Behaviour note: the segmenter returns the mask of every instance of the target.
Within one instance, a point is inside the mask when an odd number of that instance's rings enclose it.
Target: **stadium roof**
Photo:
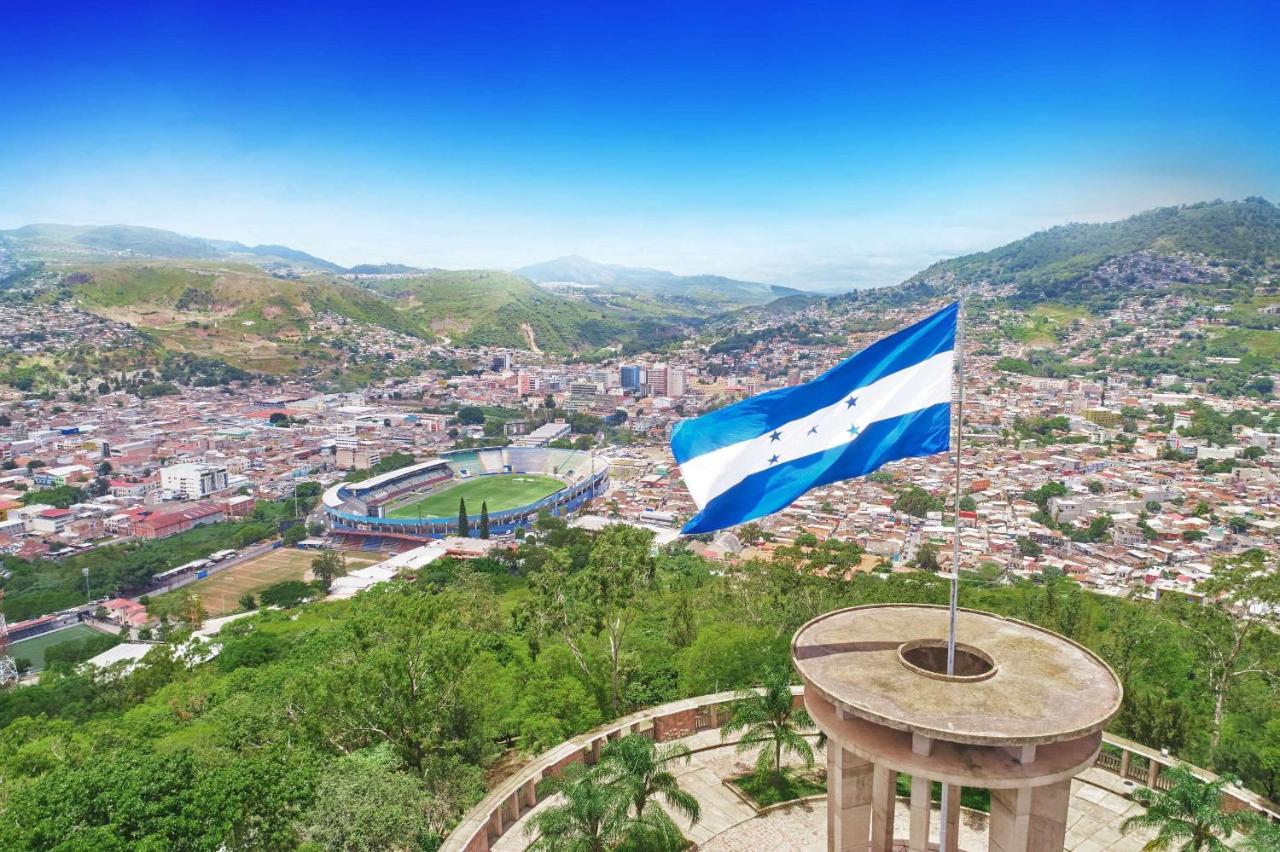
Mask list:
[[[326,491],[323,499],[325,505],[335,509],[341,507],[345,502],[338,495],[339,490],[345,487],[354,492],[371,490],[385,484],[446,463],[442,459],[436,458],[425,462],[401,468],[354,483],[339,483]]]

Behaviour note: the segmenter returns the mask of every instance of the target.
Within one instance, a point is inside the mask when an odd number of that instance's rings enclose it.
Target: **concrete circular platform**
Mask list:
[[[969,647],[973,669],[955,680],[931,670],[927,652],[948,634],[948,609],[923,605],[879,605],[835,611],[809,621],[793,639],[793,662],[808,686],[845,714],[898,730],[957,743],[977,745],[1039,745],[1075,740],[1098,731],[1118,712],[1122,693],[1117,677],[1103,661],[1081,646],[1033,625],[982,612],[961,609],[957,623],[957,642]]]

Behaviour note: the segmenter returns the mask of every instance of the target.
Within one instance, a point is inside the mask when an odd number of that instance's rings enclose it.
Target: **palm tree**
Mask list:
[[[1280,824],[1273,823],[1259,818],[1257,827],[1252,832],[1244,847],[1252,852],[1273,852],[1280,849]]]
[[[721,738],[742,731],[743,735],[735,750],[740,753],[750,750],[753,746],[772,743],[773,748],[762,748],[756,762],[756,775],[763,777],[770,773],[780,774],[783,751],[795,754],[805,762],[806,768],[814,765],[814,750],[800,733],[800,729],[814,726],[812,720],[804,709],[795,706],[789,683],[789,671],[785,668],[776,668],[767,673],[761,690],[747,690],[736,697],[731,718],[721,728]]]
[[[628,804],[616,789],[604,783],[600,773],[581,764],[571,764],[557,776],[551,776],[541,783],[547,795],[558,793],[564,797],[564,803],[547,808],[533,816],[524,829],[527,836],[539,835],[527,848],[531,852],[605,852],[615,847],[623,838],[629,825],[626,815]]]
[[[637,821],[653,820],[657,823],[669,822],[671,832],[678,836],[679,832],[666,813],[659,808],[645,809],[652,799],[659,796],[674,810],[688,819],[691,825],[699,819],[700,807],[696,798],[680,788],[677,777],[666,767],[676,761],[689,762],[691,750],[682,744],[660,745],[643,736],[629,735],[609,743],[603,750],[599,766],[605,778],[605,783],[618,792]]]
[[[1228,812],[1222,808],[1223,788],[1235,780],[1223,777],[1208,783],[1203,782],[1184,766],[1172,766],[1163,775],[1172,782],[1167,792],[1142,788],[1133,792],[1133,799],[1145,808],[1146,812],[1126,819],[1120,828],[1123,834],[1135,828],[1146,827],[1157,829],[1157,835],[1143,847],[1151,852],[1175,849],[1179,852],[1228,852],[1229,848],[1219,837],[1229,837],[1237,830],[1254,826],[1258,820],[1257,815],[1248,811]]]

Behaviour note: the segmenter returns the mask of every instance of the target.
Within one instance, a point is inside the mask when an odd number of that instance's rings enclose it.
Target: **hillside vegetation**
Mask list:
[[[757,684],[771,671],[789,671],[789,638],[807,619],[842,606],[894,602],[945,604],[948,583],[931,573],[843,574],[863,557],[857,545],[805,536],[778,551],[776,562],[724,570],[676,548],[653,554],[649,532],[614,525],[595,535],[544,517],[536,534],[503,559],[440,560],[414,578],[384,584],[350,599],[264,612],[222,628],[216,660],[191,666],[169,645],[161,645],[132,673],[92,674],[54,666],[36,686],[0,691],[0,847],[7,849],[291,849],[310,841],[331,849],[431,849],[511,763],[627,712],[684,697]],[[1125,685],[1125,705],[1110,729],[1206,767],[1240,775],[1248,786],[1273,798],[1280,790],[1280,772],[1271,757],[1280,746],[1280,717],[1273,678],[1280,670],[1280,638],[1261,626],[1246,633],[1216,606],[1194,604],[1172,595],[1154,603],[1094,596],[1062,576],[998,587],[974,577],[963,581],[960,604],[1024,619],[1066,635],[1106,657]],[[1237,567],[1253,573],[1261,552]]]
[[[626,317],[613,310],[547,292],[521,276],[503,272],[483,270],[453,271],[439,270],[417,276],[372,282],[366,286],[392,299],[395,305],[417,324],[462,343],[568,352],[615,343],[631,336]]]
[[[1117,222],[1094,224],[1069,224],[1043,231],[996,249],[936,263],[909,279],[908,284],[961,282],[970,283],[990,282],[1016,284],[1018,298],[1025,303],[1047,300],[1086,300],[1102,289],[1142,285],[1148,280],[1168,279],[1185,283],[1242,276],[1252,278],[1280,267],[1280,209],[1260,197],[1236,202],[1217,201],[1151,210]],[[1136,255],[1144,257],[1107,269],[1107,263]],[[1183,264],[1170,264],[1165,258],[1181,259]]]
[[[422,336],[422,328],[387,301],[365,291],[321,277],[281,279],[248,265],[191,262],[183,265],[120,263],[82,265],[62,278],[74,303],[87,310],[147,331],[171,350],[221,358],[236,366],[271,373],[289,372],[312,363],[329,361],[328,354],[303,345],[303,339],[312,321],[326,314],[414,336]]]

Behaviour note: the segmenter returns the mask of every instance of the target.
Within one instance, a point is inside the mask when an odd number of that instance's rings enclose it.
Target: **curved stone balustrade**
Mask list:
[[[500,784],[466,814],[441,845],[441,852],[488,852],[491,843],[538,803],[536,783],[573,762],[595,763],[605,743],[635,732],[665,742],[719,726],[727,717],[735,692],[723,692],[682,700],[639,711],[571,739],[538,756]],[[1176,758],[1125,739],[1103,733],[1103,749],[1096,759],[1095,766],[1144,786],[1161,788],[1161,770],[1178,762]],[[1229,785],[1224,792],[1224,806],[1233,809],[1252,809],[1280,822],[1280,807],[1247,789]],[[1192,766],[1192,771],[1203,780],[1215,780],[1215,774]],[[803,687],[792,687],[797,704],[803,700]]]

